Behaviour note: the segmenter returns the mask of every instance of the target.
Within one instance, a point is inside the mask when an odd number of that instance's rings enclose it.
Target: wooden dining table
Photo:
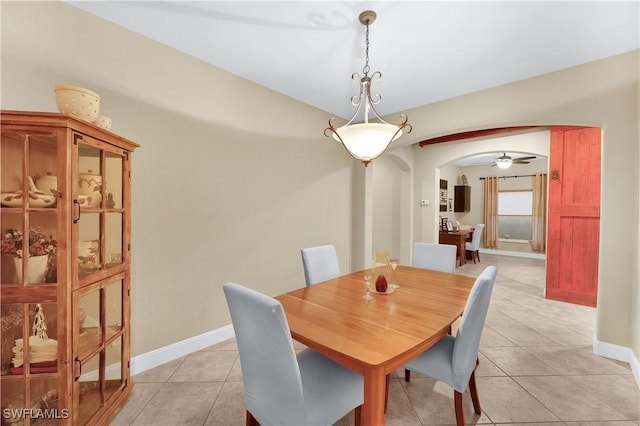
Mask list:
[[[462,314],[469,292],[476,279],[472,277],[398,265],[396,272],[397,283],[400,287],[387,294],[373,293],[374,301],[366,301],[361,297],[365,294],[364,274],[371,274],[370,270],[358,271],[316,284],[288,292],[275,298],[283,305],[293,338],[358,373],[364,376],[364,403],[362,409],[362,424],[368,426],[383,425],[385,421],[385,396],[386,376],[423,352],[434,344],[447,333],[451,324]]]
[[[458,230],[460,231],[444,232],[439,232],[439,243],[441,244],[456,245],[456,267],[463,266],[466,262],[466,242],[472,238],[473,234],[473,230]]]

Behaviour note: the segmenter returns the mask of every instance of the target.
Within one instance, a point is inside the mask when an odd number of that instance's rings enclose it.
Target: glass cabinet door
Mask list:
[[[107,152],[105,155],[105,188],[106,198],[105,243],[105,248],[107,257],[105,260],[107,267],[117,267],[123,263],[123,239],[124,223],[123,186],[124,160],[122,155]]]
[[[75,229],[74,237],[76,245],[76,269],[80,286],[93,281],[86,278],[97,272],[123,265],[124,218],[123,193],[123,178],[126,153],[120,150],[111,150],[89,137],[82,135],[74,135],[77,145],[78,167],[76,171],[77,179],[73,204],[75,211],[74,223]]]
[[[59,353],[58,344],[57,303],[41,303],[17,304],[3,304],[1,313],[2,331],[2,345],[1,376],[2,381],[1,406],[4,420],[8,423],[24,424],[23,422],[30,420],[25,418],[33,414],[61,419],[69,415],[68,410],[58,410],[58,361]]]
[[[123,313],[124,299],[127,294],[124,273],[85,287],[76,292],[77,301],[74,305],[74,332],[78,340],[78,351],[75,357],[76,371],[75,380],[77,384],[76,401],[78,405],[77,416],[74,420],[74,424],[91,424],[92,418],[125,386],[124,333],[124,320]]]
[[[80,142],[78,146],[77,194],[74,194],[74,205],[77,215],[74,219],[74,224],[77,224],[77,230],[74,234],[77,252],[77,275],[80,279],[100,270],[102,257],[101,252],[101,222],[102,216],[101,212],[102,200],[101,150],[97,147]]]
[[[14,130],[6,126],[1,132],[0,155],[1,162],[0,195],[1,252],[0,273],[0,285],[25,287],[57,283],[57,248],[59,244],[57,221],[58,206],[64,202],[62,194],[57,191],[58,179],[56,175],[58,171],[58,135],[54,130],[46,131]]]
[[[57,297],[59,279],[58,268],[59,248],[67,244],[59,239],[65,232],[59,230],[58,213],[66,198],[58,190],[58,183],[64,185],[64,176],[58,182],[59,164],[59,140],[63,131],[52,129],[38,129],[6,125],[0,129],[0,290],[2,294],[0,344],[0,406],[3,424],[36,424],[30,414],[59,418],[58,400],[60,356],[64,353],[58,347],[58,339],[64,332],[64,325],[59,325]]]

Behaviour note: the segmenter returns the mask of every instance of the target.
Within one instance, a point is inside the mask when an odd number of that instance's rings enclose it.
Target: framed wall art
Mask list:
[[[447,212],[448,187],[448,182],[445,180],[440,179],[439,200],[439,211],[442,212]]]

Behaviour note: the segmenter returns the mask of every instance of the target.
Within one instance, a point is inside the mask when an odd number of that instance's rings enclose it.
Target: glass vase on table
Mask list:
[[[389,260],[389,251],[380,250],[375,252],[375,257],[373,261],[371,272],[375,287],[375,292],[382,294],[387,294],[393,292],[393,289],[390,284],[393,280],[393,272]]]
[[[397,278],[396,269],[398,265],[399,262],[397,258],[390,258],[389,262],[392,272],[391,276],[392,280],[391,281],[390,288],[394,289],[398,289],[400,287],[397,283]]]

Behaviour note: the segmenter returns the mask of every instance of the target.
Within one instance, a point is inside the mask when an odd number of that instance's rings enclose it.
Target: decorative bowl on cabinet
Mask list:
[[[100,127],[106,129],[110,129],[112,124],[112,119],[109,117],[101,115],[99,115],[95,121],[92,123]]]
[[[95,121],[98,117],[99,113],[100,97],[97,93],[82,87],[71,85],[62,84],[56,86],[55,91],[57,105],[60,112],[66,114],[74,116],[86,121],[91,122]]]

